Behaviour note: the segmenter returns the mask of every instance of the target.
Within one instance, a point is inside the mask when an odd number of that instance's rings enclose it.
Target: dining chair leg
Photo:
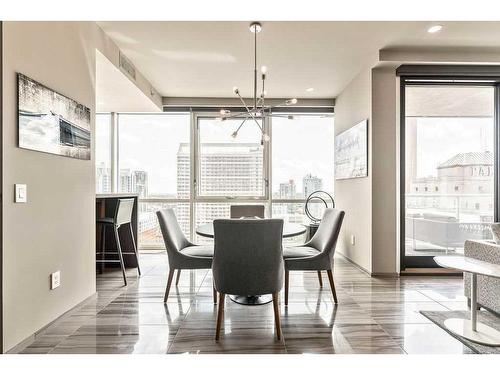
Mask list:
[[[329,281],[333,296],[334,302],[336,305],[338,302],[335,287],[333,277],[332,270],[327,270],[328,277]]]
[[[127,281],[125,267],[123,259],[122,251],[120,241],[118,230],[118,226],[114,226],[114,231],[117,249],[117,251],[122,272],[125,286],[127,286]]]
[[[164,297],[164,303],[166,303],[169,295],[169,292],[174,274],[175,270],[176,269],[171,268],[169,271],[168,280],[167,279],[167,284]]]
[[[181,269],[178,269],[177,274],[175,285],[177,286],[179,282],[181,273]]]
[[[223,320],[224,310],[225,294],[223,293],[219,293],[219,302],[217,318],[216,331],[216,333],[215,340],[218,341],[220,337],[220,333],[221,327]]]
[[[273,293],[273,304],[275,323],[275,328],[278,342],[279,341],[281,340],[281,328],[280,319],[279,304],[278,299],[279,297],[279,293]]]
[[[323,284],[321,271],[317,271],[318,278],[320,287],[321,289],[323,286]]]
[[[213,302],[215,306],[217,303],[217,292],[215,288],[215,286],[213,286]]]
[[[136,244],[133,232],[132,224],[130,222],[129,224],[129,228],[131,236],[133,247],[136,259],[137,265],[138,275],[141,276],[141,272],[139,262],[138,250]]]
[[[289,271],[287,270],[285,270],[285,306],[289,305],[288,304],[288,300],[289,284]]]

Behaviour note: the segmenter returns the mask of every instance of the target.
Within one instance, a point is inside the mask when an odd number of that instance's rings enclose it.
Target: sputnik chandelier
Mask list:
[[[254,70],[253,93],[253,105],[248,105],[241,95],[238,87],[233,87],[234,94],[238,97],[246,111],[241,113],[231,114],[231,111],[227,109],[220,109],[221,121],[233,118],[243,118],[243,120],[237,129],[230,135],[235,139],[237,136],[239,131],[247,121],[254,122],[259,128],[262,134],[261,143],[268,142],[270,138],[268,134],[265,133],[263,123],[264,118],[269,117],[284,117],[292,120],[293,116],[287,116],[272,114],[272,110],[277,107],[294,105],[297,103],[297,99],[293,98],[285,100],[284,103],[272,106],[266,106],[265,101],[266,98],[265,83],[267,71],[267,66],[261,66],[261,78],[262,84],[260,96],[257,95],[258,86],[257,73],[257,35],[262,29],[262,25],[257,22],[253,22],[250,26],[250,30],[254,35]]]

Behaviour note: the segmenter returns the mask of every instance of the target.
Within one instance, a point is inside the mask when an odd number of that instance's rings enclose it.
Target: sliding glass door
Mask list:
[[[412,267],[436,267],[432,257],[438,255],[463,255],[463,246],[466,239],[490,239],[489,224],[495,220],[495,123],[495,85],[487,82],[463,83],[439,81],[406,80],[402,87],[403,108],[402,125],[402,194],[402,269]]]

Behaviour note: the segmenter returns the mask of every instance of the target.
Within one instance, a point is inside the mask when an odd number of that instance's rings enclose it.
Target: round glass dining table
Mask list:
[[[283,238],[288,238],[300,235],[306,232],[307,227],[301,224],[289,223],[284,223],[283,230]],[[213,238],[214,234],[213,222],[201,225],[196,228],[196,233],[202,237]]]
[[[248,296],[243,296],[231,295],[230,298],[234,302],[245,305],[260,305],[268,303],[272,301],[272,295]],[[284,223],[283,230],[283,238],[288,238],[300,235],[305,233],[307,229],[304,225],[300,224],[290,223]],[[213,238],[214,234],[213,222],[198,226],[196,229],[196,233],[202,237]]]

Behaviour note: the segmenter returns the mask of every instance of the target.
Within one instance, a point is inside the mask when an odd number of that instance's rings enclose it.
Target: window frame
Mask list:
[[[120,134],[120,115],[189,115],[190,135],[189,139],[190,149],[190,198],[140,198],[138,203],[158,203],[173,204],[178,203],[189,204],[190,230],[189,240],[194,241],[196,237],[196,205],[200,203],[242,203],[255,204],[260,203],[264,205],[271,218],[273,203],[305,203],[306,197],[293,199],[273,199],[272,192],[272,117],[266,117],[263,121],[263,129],[270,137],[270,141],[264,143],[263,167],[264,183],[264,195],[252,197],[245,196],[237,197],[211,196],[202,196],[198,194],[197,184],[199,180],[200,164],[198,159],[200,144],[199,119],[207,118],[214,119],[219,117],[220,108],[208,107],[204,108],[190,108],[168,111],[148,113],[136,112],[111,112],[112,130],[111,144],[112,154],[111,170],[112,180],[112,193],[117,193],[119,189],[118,173],[120,165],[120,146],[119,142]],[[327,114],[332,114],[332,110],[320,107],[311,107],[293,111],[287,108],[272,114],[290,114],[320,116]],[[165,250],[164,245],[142,245],[138,237],[137,244],[139,250]],[[332,126],[334,126],[334,116],[332,116]],[[332,147],[334,147],[334,142],[332,138]]]
[[[268,184],[269,188],[270,197],[269,201],[269,211],[272,217],[272,209],[274,203],[278,204],[297,203],[305,203],[307,197],[299,198],[288,199],[278,198],[273,198],[272,195],[273,172],[272,163],[272,149],[273,139],[272,132],[273,128],[272,123],[272,118],[271,116],[270,121],[269,133],[270,139],[269,144],[270,150],[269,167],[271,171]],[[329,113],[328,111],[320,112],[318,112],[316,108],[309,111],[304,110],[300,111],[278,111],[271,113],[278,115],[299,115],[316,116],[320,117],[325,115]],[[332,160],[332,173],[334,173],[334,160]],[[334,126],[334,116],[331,112],[332,116],[332,126]],[[335,148],[334,139],[333,137],[332,142],[332,147]],[[334,186],[332,186],[332,192],[334,192]],[[333,178],[333,183],[335,180]]]
[[[191,181],[193,195],[198,203],[207,203],[224,201],[225,202],[264,202],[269,200],[269,183],[270,165],[269,160],[270,152],[269,148],[271,141],[264,142],[263,147],[263,195],[257,196],[219,196],[201,195],[199,192],[198,185],[201,179],[201,168],[200,157],[201,141],[200,120],[208,119],[213,120],[221,116],[213,112],[199,112],[193,114],[194,129],[194,157],[196,162],[191,164],[194,169],[194,175]],[[262,124],[264,131],[269,135],[269,123],[268,118],[264,118]],[[240,119],[240,117],[236,117],[236,119]],[[244,120],[242,116],[240,120]],[[251,124],[246,125],[251,127]]]

